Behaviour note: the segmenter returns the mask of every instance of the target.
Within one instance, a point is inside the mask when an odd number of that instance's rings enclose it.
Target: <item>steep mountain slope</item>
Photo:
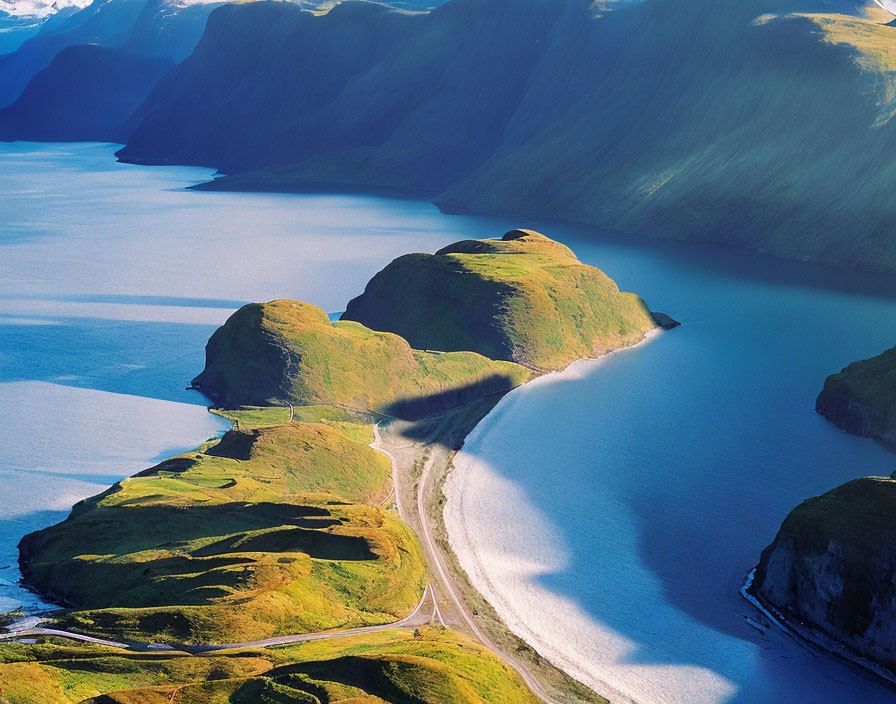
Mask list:
[[[791,16],[763,17],[763,13],[795,5],[781,2],[721,3],[715,15],[705,2],[650,1],[603,17],[600,40],[571,12],[555,36],[564,40],[541,66],[506,133],[505,146],[482,169],[438,198],[442,204],[484,211],[553,216],[658,236],[716,240],[788,257],[870,269],[896,271],[896,208],[887,194],[894,177],[895,126],[886,120],[892,107],[891,68],[873,72],[858,64],[855,49],[829,42],[813,19]],[[566,64],[562,55],[572,49],[582,69],[564,86],[553,78]],[[560,106],[548,129],[532,120],[540,105]],[[883,40],[896,49],[896,29],[867,23]]]
[[[42,22],[36,18],[21,18],[0,13],[0,55],[14,51],[25,41],[40,31]]]
[[[157,86],[135,118],[139,125],[120,158],[141,163],[191,163],[215,166],[234,176],[216,183],[215,188],[300,189],[314,183],[381,187],[430,195],[443,207],[542,218],[563,218],[664,237],[715,240],[787,257],[876,270],[896,271],[896,202],[887,195],[896,175],[893,111],[896,28],[832,12],[858,12],[864,2],[809,0],[748,0],[744,2],[648,0],[638,3],[592,3],[586,0],[452,0],[428,14],[414,15],[346,5],[318,18],[293,7],[259,3],[216,11],[195,54]]]
[[[134,52],[155,56],[166,56],[177,62],[189,55],[203,32],[208,14],[216,7],[217,3],[189,5],[170,0],[96,0],[78,12],[67,12],[51,18],[43,26],[40,32],[23,43],[16,51],[0,56],[0,107],[5,107],[15,101],[38,72],[48,67],[59,52],[70,46],[92,44],[108,47],[122,47]]]
[[[95,141],[118,142],[127,138],[122,126],[161,77],[175,65],[170,58],[157,56],[142,56],[122,49],[86,45],[69,47],[59,53],[48,68],[40,72],[30,83],[20,98],[10,106],[0,111],[0,139],[40,141]]]
[[[336,117],[331,125],[317,114],[338,98],[352,78],[382,60],[393,46],[401,44],[406,36],[415,34],[424,18],[371,3],[346,3],[319,17],[288,3],[259,2],[248,5],[225,6],[210,16],[207,30],[192,57],[162,81],[133,120],[141,127],[126,149],[127,158],[149,163],[189,163],[220,166],[232,170],[276,159],[282,153],[295,160],[317,149],[325,149],[332,139],[347,139],[362,144],[377,137],[376,131],[386,127],[388,113],[363,121],[385,96],[369,94],[348,112]],[[423,81],[394,97],[395,101],[423,90]],[[352,135],[344,126],[353,123]]]
[[[309,180],[371,183],[434,192],[468,172],[498,147],[503,126],[511,116],[538,52],[562,5],[556,0],[454,0],[427,14],[410,14],[367,3],[346,2],[320,17],[288,5],[265,2],[224,8],[211,16],[207,30],[194,55],[160,84],[136,117],[141,126],[121,154],[122,159],[148,163],[195,163],[219,166],[228,172],[331,155],[309,167]],[[191,117],[202,118],[195,128],[182,129]]]
[[[439,250],[435,255],[411,254],[397,258],[371,280],[362,295],[350,301],[341,319],[357,321],[371,328],[400,334],[415,348],[449,351],[471,350],[495,359],[512,361],[541,371],[564,368],[577,359],[594,356],[637,341],[658,325],[642,300],[635,294],[620,292],[615,282],[598,269],[581,263],[567,247],[534,231],[518,230],[507,233],[501,240],[474,240],[459,242]]]

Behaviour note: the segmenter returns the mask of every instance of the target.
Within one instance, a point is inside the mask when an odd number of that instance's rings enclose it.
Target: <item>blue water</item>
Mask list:
[[[543,654],[567,665],[596,687],[642,702],[893,702],[896,696],[863,675],[773,629],[737,592],[789,511],[802,501],[862,475],[889,475],[896,467],[896,458],[870,441],[843,434],[814,412],[814,401],[828,373],[896,345],[896,280],[844,273],[701,245],[627,245],[608,239],[597,243],[580,229],[554,226],[550,232],[572,246],[584,261],[603,267],[624,289],[638,291],[654,309],[667,312],[684,324],[641,346],[576,368],[510,395],[470,441],[449,488],[449,526],[458,549],[470,553],[462,560],[516,630],[538,644]],[[518,501],[512,509],[501,506],[508,493]]]
[[[476,218],[447,219],[430,204],[358,197],[215,194],[184,191],[185,186],[212,178],[210,169],[137,167],[115,163],[113,145],[42,145],[15,143],[0,145],[0,485],[5,501],[0,504],[0,611],[42,608],[40,601],[18,586],[16,543],[24,534],[64,519],[71,505],[175,452],[189,449],[223,430],[223,420],[206,412],[204,397],[184,389],[203,366],[205,341],[233,310],[248,301],[290,297],[311,301],[329,311],[340,311],[374,273],[394,257],[412,250],[433,250],[458,238],[500,233],[503,225]]]
[[[511,394],[467,447],[473,465],[464,477],[465,518],[497,601],[505,596],[513,625],[584,678],[645,702],[876,702],[896,699],[865,676],[769,628],[736,591],[788,511],[803,499],[863,474],[890,474],[896,459],[872,443],[840,433],[813,412],[814,399],[827,373],[896,344],[896,286],[892,279],[847,274],[704,246],[623,241],[580,228],[444,215],[427,203],[356,196],[220,194],[183,191],[184,186],[211,177],[207,169],[131,166],[114,163],[112,145],[0,145],[0,489],[0,608],[40,605],[15,585],[15,543],[24,533],[62,519],[72,503],[176,450],[193,446],[222,429],[199,395],[183,389],[202,366],[204,342],[241,302],[293,296],[339,312],[374,272],[400,253],[433,250],[457,239],[498,235],[514,226],[533,225],[573,246],[581,257],[685,324],[645,345]]]

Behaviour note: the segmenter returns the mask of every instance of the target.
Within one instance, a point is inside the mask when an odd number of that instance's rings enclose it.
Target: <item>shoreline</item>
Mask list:
[[[787,618],[772,605],[764,601],[751,591],[757,568],[753,568],[748,575],[746,581],[739,591],[742,597],[767,618],[773,625],[786,634],[822,651],[829,656],[833,656],[879,679],[883,685],[896,691],[896,675],[882,666],[854,652],[846,646],[815,628],[796,623]]]
[[[636,704],[634,700],[604,682],[592,682],[592,678],[547,646],[536,633],[511,626],[494,605],[495,594],[475,579],[463,567],[457,553],[455,536],[448,529],[444,514],[446,499],[444,489],[449,476],[458,476],[455,461],[464,444],[479,434],[514,391],[540,383],[550,383],[585,373],[611,356],[651,342],[666,330],[656,326],[635,342],[616,348],[596,357],[577,359],[562,370],[545,373],[503,395],[485,414],[471,413],[475,422],[456,437],[451,437],[453,428],[440,427],[444,418],[428,419],[437,423],[425,441],[417,443],[416,451],[404,459],[388,453],[396,463],[396,476],[412,474],[412,484],[411,496],[427,515],[402,515],[402,519],[418,533],[434,529],[435,549],[445,561],[447,570],[472,618],[491,642],[484,643],[516,669],[522,668],[569,701],[609,701]],[[416,478],[413,473],[422,459],[425,466]],[[407,489],[396,484],[396,500]],[[390,428],[389,434],[395,437],[402,437],[402,430],[395,431]],[[515,656],[508,655],[508,650],[514,650]],[[388,444],[379,448],[386,451]],[[424,520],[430,525],[423,527]]]
[[[753,247],[732,242],[669,236],[655,231],[646,235],[644,229],[621,229],[611,223],[577,219],[554,214],[535,214],[522,209],[506,209],[480,210],[443,201],[432,191],[364,183],[311,180],[304,181],[277,177],[249,176],[245,173],[226,174],[217,171],[211,179],[186,186],[184,190],[211,193],[244,193],[286,195],[341,195],[348,194],[378,197],[396,200],[423,201],[435,206],[441,214],[467,216],[526,223],[552,223],[595,230],[641,245],[646,244],[678,243],[711,245],[722,250],[747,254],[794,265],[806,265],[832,271],[857,273],[892,280],[896,275],[896,271],[884,268],[844,264],[817,258],[808,260],[780,254],[759,246]],[[215,167],[161,162],[157,163],[116,159],[118,163],[147,167],[166,166],[215,169]]]
[[[463,491],[461,485],[465,477],[473,468],[462,463],[458,467],[457,458],[463,451],[461,446],[452,458],[451,467],[438,488],[448,499],[439,517],[441,525],[448,538],[448,548],[455,564],[463,573],[471,587],[489,604],[508,633],[519,639],[558,670],[592,690],[599,696],[615,703],[638,704],[636,700],[615,688],[607,682],[584,671],[558,648],[551,645],[545,637],[523,622],[513,623],[505,615],[509,610],[484,571],[471,543],[467,526],[463,519]],[[464,438],[464,443],[488,432],[487,421],[493,421],[502,405],[517,389],[529,388],[537,384],[548,384],[580,377],[603,363],[612,356],[648,344],[665,332],[664,328],[658,327],[649,331],[637,342],[616,348],[596,357],[576,360],[564,369],[543,374],[504,395],[496,405]],[[458,524],[450,527],[451,522],[445,518],[448,508],[447,503],[452,501],[457,505]],[[467,558],[466,564],[473,567],[473,574],[465,567],[463,558]]]

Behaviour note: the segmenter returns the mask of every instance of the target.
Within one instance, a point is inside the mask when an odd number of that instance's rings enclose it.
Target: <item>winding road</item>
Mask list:
[[[367,634],[397,628],[424,625],[441,619],[436,592],[431,584],[427,584],[420,600],[412,612],[407,616],[397,621],[384,624],[341,630],[287,635],[258,640],[233,643],[188,645],[182,644],[161,644],[138,641],[114,641],[63,630],[32,627],[0,634],[0,641],[40,636],[53,636],[126,650],[142,652],[167,650],[194,653],[243,648],[263,648],[294,643]],[[433,615],[420,621],[418,617],[429,596],[434,604]]]
[[[423,466],[416,494],[416,505],[420,526],[419,536],[430,567],[434,569],[442,585],[447,592],[467,627],[479,642],[491,650],[516,672],[533,693],[547,704],[557,704],[528,670],[499,648],[494,642],[478,625],[464,599],[459,596],[457,587],[434,540],[426,517],[424,498],[427,494],[426,490],[431,481],[431,473],[436,458],[435,447]],[[393,488],[400,519],[410,525],[409,518],[403,511],[399,499],[401,492],[397,490],[399,474],[398,461],[390,452],[383,447],[378,423],[374,427],[375,438],[374,447],[388,456],[393,466]],[[438,607],[437,592],[433,592],[437,616],[442,625],[445,625]]]
[[[64,630],[35,627],[27,627],[16,630],[14,624],[9,632],[0,634],[0,641],[42,636],[52,636],[131,651],[176,651],[194,654],[240,648],[263,648],[295,643],[368,634],[396,628],[407,628],[438,622],[442,627],[446,625],[439,604],[439,593],[434,583],[428,582],[419,602],[408,616],[391,623],[333,631],[293,634],[258,640],[233,643],[188,645],[182,644],[162,644],[138,641],[115,641]],[[432,572],[436,575],[468,629],[480,643],[491,650],[514,670],[535,695],[547,704],[557,704],[525,667],[501,650],[477,623],[465,601],[459,594],[459,590],[432,535],[426,516],[424,499],[432,479],[432,471],[438,449],[434,446],[423,466],[416,493],[416,508],[420,523],[419,537]],[[411,525],[401,501],[399,460],[383,446],[379,424],[374,426],[374,441],[370,446],[388,456],[392,466],[393,488],[379,506],[384,506],[393,496],[400,519]],[[433,602],[432,614],[421,619],[420,613],[429,597]],[[290,404],[290,423],[294,418],[294,407]]]

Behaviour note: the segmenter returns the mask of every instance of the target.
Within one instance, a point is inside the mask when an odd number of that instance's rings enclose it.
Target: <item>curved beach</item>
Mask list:
[[[688,667],[683,673],[677,668],[617,664],[638,647],[621,635],[596,623],[572,600],[556,594],[541,583],[541,578],[569,567],[570,555],[564,548],[564,539],[551,520],[528,498],[525,489],[494,470],[486,443],[492,433],[505,431],[520,420],[529,394],[536,394],[544,386],[580,381],[615,354],[630,352],[631,348],[596,359],[579,360],[563,371],[545,375],[509,393],[466,439],[464,447],[456,456],[444,488],[447,500],[444,517],[452,548],[475,588],[491,603],[508,628],[556,666],[614,702],[638,704],[655,701],[678,701],[664,698],[663,692],[673,678],[686,685],[688,703],[713,702],[726,699],[735,691],[731,684],[710,672]],[[523,434],[533,430],[518,427]]]
[[[889,323],[869,327],[868,320],[883,321],[894,304],[888,295],[857,291],[845,273],[840,288],[819,289],[807,268],[764,277],[760,257],[708,250],[693,258],[655,251],[643,258],[607,243],[581,246],[567,238],[586,262],[599,264],[627,286],[683,321],[683,327],[652,342],[541,378],[509,394],[469,436],[446,483],[445,520],[452,547],[463,569],[511,630],[551,662],[612,700],[647,704],[798,704],[822,701],[862,704],[893,701],[893,691],[859,668],[815,649],[776,627],[739,594],[743,581],[793,505],[857,476],[890,473],[893,457],[874,443],[843,434],[814,412],[814,399],[829,368],[885,346],[894,333]]]

